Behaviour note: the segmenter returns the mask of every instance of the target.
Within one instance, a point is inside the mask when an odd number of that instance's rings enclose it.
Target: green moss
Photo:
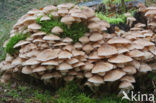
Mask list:
[[[72,38],[74,42],[76,42],[80,39],[79,38],[83,36],[84,34],[85,33],[89,31],[87,27],[84,23],[73,23],[70,28],[65,24],[60,22],[60,18],[56,19],[53,19],[51,15],[50,18],[51,16],[51,20],[45,21],[40,21],[40,19],[41,17],[36,20],[38,24],[40,24],[42,26],[41,31],[43,31],[47,33],[51,33],[51,29],[55,27],[56,26],[58,26],[62,28],[63,29],[63,33],[57,36],[59,36],[63,38],[68,37]]]
[[[54,99],[54,103],[96,103],[96,100],[95,99],[88,96],[83,92],[81,90],[75,82],[71,82],[68,84],[63,88],[59,89],[56,93],[56,96],[57,94],[58,98]]]
[[[15,36],[11,37],[6,45],[5,52],[11,54],[9,55],[13,55],[16,51],[17,49],[14,48],[14,45],[18,43],[19,41],[24,40],[30,35],[28,34],[16,34]]]
[[[121,0],[103,0],[102,3],[105,4],[111,3],[116,4],[120,4],[121,2]],[[125,2],[133,1],[135,0],[125,0]]]
[[[110,23],[110,24],[114,24],[125,23],[126,19],[126,16],[122,15],[124,14],[120,15],[116,15],[116,17],[108,17],[100,12],[101,13],[96,13],[96,16],[102,20],[104,20]]]

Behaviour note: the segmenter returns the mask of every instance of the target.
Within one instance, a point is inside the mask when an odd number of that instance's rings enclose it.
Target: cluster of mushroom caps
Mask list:
[[[116,33],[110,34],[104,32],[110,25],[106,22],[101,20],[94,15],[94,11],[86,6],[81,8],[76,5],[68,3],[69,4],[61,4],[57,6],[47,6],[40,10],[36,9],[30,11],[18,20],[18,21],[14,26],[10,36],[14,36],[18,32],[27,33],[28,31],[32,35],[26,39],[19,42],[13,48],[20,48],[18,55],[11,56],[8,54],[5,61],[1,62],[1,69],[4,73],[1,79],[1,83],[6,81],[10,73],[18,72],[29,75],[32,75],[45,81],[49,82],[54,79],[63,79],[68,82],[75,79],[86,80],[86,83],[83,85],[92,86],[99,86],[107,82],[122,81],[118,88],[133,88],[133,83],[135,83],[135,79],[133,75],[139,72],[145,73],[153,69],[145,62],[149,61],[154,60],[156,53],[156,49],[155,44],[151,41],[154,34],[151,30],[144,30],[144,24],[136,24],[134,28],[128,32],[121,31],[116,31]],[[84,36],[80,37],[78,42],[74,43],[72,39],[68,37],[64,38],[61,38],[55,34],[63,33],[63,29],[58,26],[52,28],[51,32],[48,36],[45,32],[41,31],[41,26],[35,22],[38,16],[42,16],[41,21],[50,20],[47,14],[51,14],[55,18],[61,17],[61,22],[62,22],[70,27],[73,22],[85,22],[90,32],[84,34]]]

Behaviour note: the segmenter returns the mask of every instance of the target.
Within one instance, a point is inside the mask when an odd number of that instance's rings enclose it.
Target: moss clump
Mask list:
[[[19,41],[24,40],[30,35],[28,34],[16,34],[15,36],[11,37],[6,45],[5,52],[10,54],[11,55],[12,55],[16,52],[16,48],[15,50],[14,45],[18,43]]]
[[[70,28],[65,24],[60,22],[60,18],[54,19],[51,17],[51,20],[44,21],[40,21],[40,19],[41,17],[37,19],[37,23],[41,25],[42,26],[41,31],[43,31],[47,33],[51,33],[51,29],[55,27],[56,26],[58,26],[62,28],[63,29],[63,33],[57,36],[59,36],[63,38],[68,37],[72,38],[74,42],[76,42],[80,39],[79,38],[83,36],[84,34],[85,33],[89,31],[87,27],[84,23],[73,23],[70,27]]]
[[[126,15],[125,17],[122,13],[122,15],[117,15],[113,17],[109,17],[105,15],[100,12],[101,13],[96,13],[96,16],[102,20],[104,20],[110,23],[110,24],[114,24],[125,23],[126,19]]]
[[[105,4],[111,3],[116,4],[121,4],[121,0],[103,0],[102,3]],[[125,0],[125,2],[133,1],[135,0]]]

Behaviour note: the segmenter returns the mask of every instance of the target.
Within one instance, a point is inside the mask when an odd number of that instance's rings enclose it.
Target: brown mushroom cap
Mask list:
[[[152,69],[148,64],[142,63],[140,66],[139,71],[142,72],[147,73],[145,72],[152,71]]]
[[[135,87],[131,84],[131,83],[127,81],[124,81],[120,83],[119,88],[124,89],[130,89],[128,88],[132,89]]]
[[[23,67],[21,72],[24,74],[32,74],[33,73],[31,68],[28,66],[24,66],[26,67]]]
[[[49,35],[45,36],[44,35],[43,40],[60,40],[60,37],[52,34]]]
[[[120,70],[116,69],[117,70],[113,70],[107,73],[106,74],[104,77],[104,81],[112,81],[112,82],[117,80],[123,77],[126,73]]]
[[[51,31],[52,33],[59,34],[63,32],[63,29],[58,26],[55,26]]]
[[[66,63],[61,63],[58,68],[58,70],[68,70],[72,69],[72,66],[70,64]]]
[[[125,63],[129,62],[133,60],[131,57],[121,54],[119,55],[108,59],[109,62],[114,63]]]
[[[98,33],[95,33],[91,35],[89,39],[91,39],[89,40],[95,42],[103,39],[103,35],[102,35]]]
[[[37,60],[42,61],[46,61],[54,59],[58,57],[58,53],[60,52],[60,49],[52,49],[54,50],[50,49],[47,49],[43,51],[37,55]]]
[[[41,29],[41,26],[38,24],[35,23],[28,25],[28,29],[33,30],[37,30]]]
[[[116,48],[114,46],[108,45],[104,44],[106,45],[102,45],[98,50],[98,55],[101,56],[110,56],[118,53]]]
[[[104,83],[104,82],[103,78],[97,75],[94,76],[88,79],[89,82],[96,84],[100,84]]]
[[[138,50],[133,50],[128,53],[130,57],[139,57],[144,56],[144,52],[142,52]]]
[[[130,74],[135,74],[137,72],[135,67],[131,66],[127,66],[122,69],[122,70],[127,73]]]
[[[128,44],[132,42],[127,39],[119,37],[117,37],[110,39],[108,42],[108,44]]]
[[[40,64],[43,65],[52,65],[57,66],[58,64],[58,62],[54,60],[49,60],[51,61],[46,61]]]
[[[134,77],[132,76],[127,75],[123,77],[122,76],[121,81],[126,81],[131,83],[135,83],[136,82]]]
[[[14,44],[14,48],[18,48],[19,47],[30,43],[31,42],[27,41],[22,40],[20,41],[15,45]]]
[[[43,66],[40,66],[35,68],[31,71],[34,73],[35,72],[41,72],[46,70],[47,69]]]
[[[70,52],[66,51],[62,51],[58,54],[58,58],[61,59],[68,59],[66,58],[70,59],[72,56],[72,54]]]
[[[41,63],[35,58],[31,58],[26,61],[22,63],[24,64],[21,65],[25,66],[30,65],[35,65]]]
[[[111,70],[115,67],[111,64],[106,62],[100,62],[96,63],[96,64],[92,70],[92,73],[97,73],[106,72]]]

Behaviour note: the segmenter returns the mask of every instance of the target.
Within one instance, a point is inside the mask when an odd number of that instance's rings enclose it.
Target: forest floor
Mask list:
[[[121,101],[120,100],[113,96],[109,97],[104,97],[99,100],[88,96],[84,93],[76,90],[77,89],[72,89],[71,91],[72,86],[68,85],[63,88],[58,89],[57,91],[52,89],[51,90],[49,86],[45,86],[43,83],[39,83],[40,81],[30,78],[24,79],[24,81],[18,77],[14,78],[15,79],[11,81],[7,84],[4,84],[0,83],[0,103],[118,103]],[[56,4],[60,2],[61,2],[72,1],[70,0],[53,0],[57,2],[50,2],[50,0],[24,0],[22,1],[31,1],[23,5],[19,4],[19,2],[23,0],[19,0],[18,1],[18,3],[16,3],[20,5],[15,6],[14,4],[11,4],[11,1],[17,1],[15,0],[10,0],[8,7],[10,7],[5,14],[0,13],[0,55],[1,53],[0,57],[1,61],[4,57],[3,47],[2,46],[5,40],[7,40],[9,37],[9,32],[11,28],[18,18],[23,15],[27,11],[34,7],[41,7],[49,4]],[[156,7],[156,1],[154,0],[147,0],[147,4],[150,5],[155,5]],[[11,6],[12,6],[14,5],[15,10],[11,11]],[[121,102],[124,103],[130,103],[128,102]],[[63,90],[63,94],[62,92]]]

